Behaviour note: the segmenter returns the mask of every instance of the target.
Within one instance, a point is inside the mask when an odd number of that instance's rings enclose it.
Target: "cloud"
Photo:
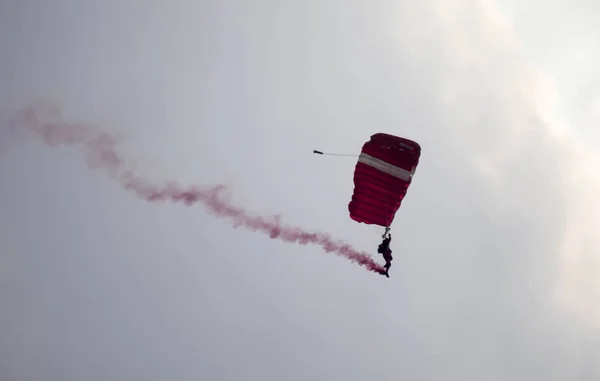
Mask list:
[[[519,39],[493,3],[488,1],[448,1],[435,5],[423,3],[398,7],[396,36],[401,43],[401,57],[408,57],[414,69],[412,75],[432,89],[428,95],[433,101],[422,112],[420,130],[411,132],[423,141],[425,159],[416,180],[420,188],[410,195],[434,210],[425,214],[430,222],[446,214],[445,228],[433,222],[427,226],[432,229],[434,242],[423,243],[426,249],[449,257],[440,261],[440,270],[432,260],[427,281],[438,285],[437,294],[416,292],[415,299],[432,298],[443,305],[444,316],[435,320],[439,326],[430,337],[448,337],[447,346],[432,338],[438,350],[475,361],[472,365],[446,365],[504,379],[509,376],[534,378],[546,373],[540,366],[555,361],[543,379],[566,379],[600,374],[591,354],[598,353],[600,255],[597,236],[600,205],[597,200],[598,191],[597,156],[572,136],[570,128],[553,109],[561,100],[551,78],[528,61]],[[423,173],[439,166],[436,180]],[[580,347],[585,340],[595,343],[580,352]],[[442,200],[431,202],[434,192]],[[476,361],[472,356],[473,348],[477,348]],[[414,193],[423,191],[428,195],[421,197]],[[424,191],[428,186],[435,187],[435,191]],[[426,18],[412,17],[416,15],[432,15]],[[440,299],[452,300],[445,304]],[[456,271],[455,277],[447,273]]]
[[[163,42],[144,51],[142,63],[129,54],[127,71],[114,51],[127,51],[126,45],[116,45],[130,36],[119,23],[97,22],[97,44],[85,44],[86,54],[77,54],[78,78],[86,80],[70,86],[94,111],[111,102],[126,104],[139,113],[173,97],[164,118],[195,126],[198,118],[210,126],[180,144],[201,153],[187,164],[192,172],[204,164],[230,160],[224,171],[239,177],[239,199],[253,199],[258,211],[265,205],[276,213],[281,205],[287,219],[329,229],[355,243],[375,246],[370,238],[362,240],[368,229],[347,221],[344,209],[347,202],[349,165],[300,165],[296,151],[318,140],[325,147],[359,147],[371,132],[382,130],[418,140],[424,148],[421,162],[404,206],[394,223],[395,263],[391,282],[359,275],[353,266],[335,268],[335,277],[328,277],[329,270],[312,270],[324,256],[301,256],[292,249],[269,257],[274,247],[233,233],[227,240],[207,220],[193,221],[203,227],[201,241],[211,252],[244,253],[216,259],[213,266],[178,266],[176,247],[184,253],[199,242],[173,235],[179,246],[169,246],[167,234],[155,238],[146,224],[160,214],[134,211],[147,217],[147,222],[127,219],[136,214],[123,212],[119,223],[146,243],[132,244],[130,236],[99,243],[89,237],[83,243],[68,243],[96,260],[71,252],[60,258],[73,262],[73,272],[62,272],[63,263],[52,259],[36,273],[41,279],[50,266],[66,278],[72,273],[91,275],[86,281],[96,283],[80,290],[55,276],[47,283],[55,286],[38,294],[49,298],[56,288],[68,296],[58,300],[56,310],[68,310],[71,300],[81,300],[88,315],[82,313],[77,333],[61,357],[90,368],[99,357],[103,363],[122,364],[110,356],[123,335],[119,328],[95,319],[96,310],[120,321],[148,321],[139,331],[167,325],[173,335],[141,341],[134,329],[126,335],[132,342],[154,343],[139,362],[154,367],[167,347],[180,372],[197,369],[192,355],[175,350],[182,345],[225,373],[268,377],[257,368],[275,363],[281,374],[318,374],[320,369],[347,371],[341,378],[352,379],[382,369],[389,379],[535,380],[598,379],[600,303],[598,281],[598,157],[570,134],[572,127],[553,111],[563,101],[552,78],[529,62],[518,35],[492,2],[475,0],[397,2],[325,1],[290,2],[285,8],[241,2],[202,14],[220,24],[201,36],[219,33],[219,49],[214,48],[198,75],[198,57],[188,53],[199,48],[168,28],[158,31]],[[131,274],[113,263],[124,246],[133,253],[141,247],[150,254],[152,242],[168,253],[151,257],[158,265],[155,274],[147,263],[133,254],[128,259],[139,267],[139,279],[129,284]],[[83,346],[89,351],[86,363],[70,359],[88,337],[90,321],[100,325],[111,339],[95,341],[102,351],[93,352],[94,345]],[[86,199],[65,201],[56,213],[79,206],[105,231],[118,222],[104,221]],[[33,301],[16,311],[32,311],[28,326],[62,316]],[[172,17],[182,24],[183,35],[196,28],[198,9],[178,10],[169,5]],[[44,342],[44,351],[35,334],[21,337],[28,350],[43,360],[56,341]],[[98,73],[91,69],[87,72],[86,57],[92,53],[94,64],[111,62],[111,80],[91,81]],[[127,103],[138,96],[119,86],[121,78],[144,84],[145,106]],[[70,71],[67,58],[55,53],[50,57],[62,74],[46,81],[67,82]],[[169,65],[150,55],[169,44],[169,56],[183,57]],[[211,274],[226,258],[232,274]],[[281,279],[263,270],[290,265]],[[146,307],[140,295],[152,294],[160,307]],[[270,333],[281,347],[259,346]],[[164,217],[167,225],[195,235],[196,227],[184,229]],[[253,336],[248,317],[265,331]],[[72,235],[92,235],[84,223]],[[148,78],[133,69],[136,64],[148,68]],[[277,329],[262,324],[278,316]],[[150,319],[164,310],[167,322]],[[177,12],[193,15],[188,21],[174,17]],[[100,24],[122,38],[102,34]],[[185,150],[176,144],[168,144],[168,152]],[[150,81],[169,73],[160,86]],[[145,30],[144,41],[150,41],[153,27]],[[104,101],[87,94],[108,93]],[[293,342],[295,329],[307,332]],[[51,242],[57,252],[61,239],[40,241]],[[120,12],[127,27],[137,26]],[[139,135],[152,133],[145,123]],[[84,188],[92,198],[96,185]],[[27,352],[9,351],[14,359]],[[207,77],[207,90],[197,90]],[[131,313],[130,300],[140,300]],[[271,307],[282,315],[264,313]],[[15,316],[9,327],[20,327]],[[25,240],[33,253],[34,240]]]

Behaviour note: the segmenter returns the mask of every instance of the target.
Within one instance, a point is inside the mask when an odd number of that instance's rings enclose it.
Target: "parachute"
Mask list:
[[[405,197],[419,162],[421,151],[420,145],[412,140],[383,133],[378,133],[371,136],[369,141],[363,145],[354,173],[354,188],[351,200],[348,206],[350,218],[357,222],[361,223],[378,225],[386,228],[386,234],[389,230],[396,213]]]

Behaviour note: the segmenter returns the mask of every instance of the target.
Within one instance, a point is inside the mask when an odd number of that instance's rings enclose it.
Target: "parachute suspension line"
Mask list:
[[[321,151],[315,150],[313,150],[313,153],[322,155],[335,156],[340,156],[353,157],[357,157],[360,155],[354,154],[347,154],[329,153],[325,153]]]
[[[389,233],[391,229],[392,228],[388,226],[388,227],[385,228],[385,231],[383,235],[382,236],[383,239],[387,238],[386,237]]]

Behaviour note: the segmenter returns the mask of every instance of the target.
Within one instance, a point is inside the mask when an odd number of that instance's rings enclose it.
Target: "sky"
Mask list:
[[[197,206],[147,203],[124,191],[104,173],[90,170],[77,148],[50,148],[35,141],[12,142],[0,156],[0,379],[5,380],[291,380],[322,379],[345,380],[597,380],[600,376],[600,208],[599,193],[600,134],[594,125],[600,117],[600,85],[594,41],[600,30],[593,19],[598,7],[593,2],[457,0],[387,1],[327,0],[183,1],[4,0],[0,4],[0,107],[5,116],[41,98],[60,103],[66,119],[92,123],[125,137],[121,149],[157,184],[172,180],[185,184],[229,184],[232,202],[256,213],[281,215],[284,223],[326,233],[375,255],[382,229],[350,221],[347,209],[352,189],[353,158],[316,156],[312,149],[355,154],[372,133],[385,132],[417,140],[424,150],[409,192],[392,226],[394,259],[389,280],[317,247],[293,245],[228,225]]]

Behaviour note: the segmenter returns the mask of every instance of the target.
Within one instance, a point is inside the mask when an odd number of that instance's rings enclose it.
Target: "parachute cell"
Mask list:
[[[399,208],[405,196],[419,162],[421,148],[419,144],[411,140],[383,133],[378,133],[371,136],[370,140],[364,144],[356,165],[354,175],[354,189],[351,201],[348,206],[351,218],[356,221],[362,223],[379,225],[388,228],[393,221],[395,214]]]

